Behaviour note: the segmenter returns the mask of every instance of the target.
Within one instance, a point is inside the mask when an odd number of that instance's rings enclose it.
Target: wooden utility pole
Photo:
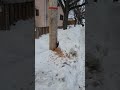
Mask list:
[[[57,27],[58,17],[58,7],[57,6],[58,2],[57,1],[59,0],[49,0],[49,48],[50,50],[54,50],[57,46],[57,28],[58,26]]]

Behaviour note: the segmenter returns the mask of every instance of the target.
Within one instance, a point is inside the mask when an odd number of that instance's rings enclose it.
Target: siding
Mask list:
[[[37,27],[46,27],[47,26],[46,21],[46,13],[47,15],[46,10],[46,0],[35,0],[35,8],[39,10],[39,16],[36,16],[35,19],[35,23]]]

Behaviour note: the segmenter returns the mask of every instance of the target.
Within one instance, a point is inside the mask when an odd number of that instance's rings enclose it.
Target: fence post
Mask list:
[[[2,11],[3,9],[2,14],[2,21],[1,19],[2,23],[2,29],[5,30],[5,4],[3,4]]]
[[[8,30],[9,30],[9,8],[7,3],[5,6],[5,29]]]
[[[2,13],[3,11],[2,4],[0,4],[0,30],[2,30]]]

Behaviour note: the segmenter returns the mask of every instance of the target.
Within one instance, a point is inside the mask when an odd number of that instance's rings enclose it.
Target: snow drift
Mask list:
[[[59,48],[63,54],[62,56],[59,56],[57,53],[50,50],[49,49],[49,36],[48,34],[44,35],[38,39],[35,40],[35,90],[85,90],[85,28],[79,25],[75,26],[77,27],[69,26],[72,27],[67,29],[69,30],[66,30],[58,29],[58,34]]]

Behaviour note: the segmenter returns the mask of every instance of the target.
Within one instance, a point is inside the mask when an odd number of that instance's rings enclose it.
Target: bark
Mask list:
[[[55,50],[57,47],[57,22],[58,10],[50,9],[49,10],[49,49],[51,50]],[[49,7],[56,6],[57,8],[57,1],[55,0],[53,0],[49,2]]]
[[[69,8],[69,1],[66,1],[65,4],[66,7],[65,8],[64,16],[63,25],[63,30],[67,29],[68,21]]]
[[[68,21],[68,16],[69,12],[67,11],[64,15],[63,26],[63,30],[67,29]]]

